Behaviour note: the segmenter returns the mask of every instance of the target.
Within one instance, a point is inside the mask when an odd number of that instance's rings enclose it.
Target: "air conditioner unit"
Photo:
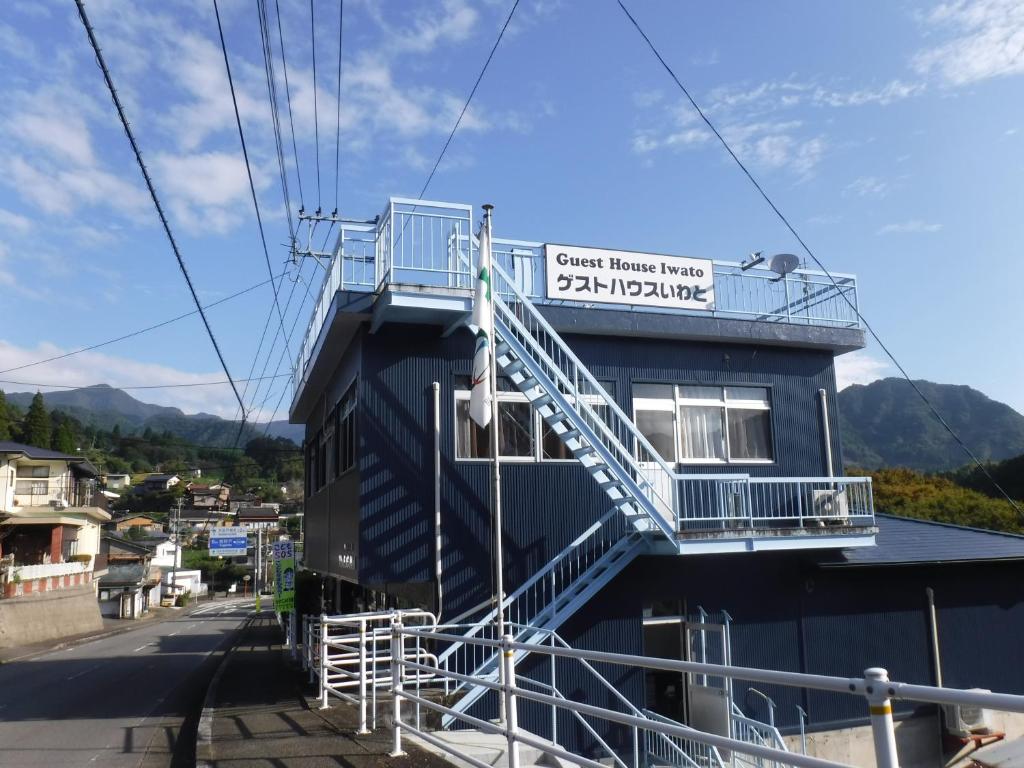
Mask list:
[[[844,524],[848,522],[849,514],[849,505],[845,490],[812,490],[812,498],[813,516],[823,519],[825,523],[836,524]]]
[[[59,498],[50,500],[49,504],[52,508],[57,509],[66,509],[70,506],[67,500],[63,498]]]
[[[989,710],[975,705],[943,705],[943,712],[946,730],[952,735],[959,737],[967,737],[978,734],[988,734],[992,732],[992,724]],[[988,689],[968,689],[980,693],[990,693]]]

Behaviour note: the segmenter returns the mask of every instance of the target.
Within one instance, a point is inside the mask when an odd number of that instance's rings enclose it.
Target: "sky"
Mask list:
[[[677,74],[829,270],[858,274],[860,309],[912,377],[972,386],[1024,413],[1024,312],[1017,269],[1024,228],[1024,5],[1016,0],[729,3],[625,0]],[[699,120],[614,0],[523,0],[424,198],[495,206],[495,236],[740,261],[751,251],[799,252],[797,244]],[[51,357],[175,317],[194,309],[73,5],[65,0],[4,0],[0,16],[0,371]],[[391,195],[417,197],[510,10],[511,0],[345,1],[338,119],[339,2],[299,0],[267,1],[292,214],[301,206],[371,219]],[[85,0],[88,14],[201,301],[211,303],[270,278],[254,212],[211,0]],[[234,378],[277,377],[240,385],[255,419],[283,418],[290,398],[289,373],[324,273],[312,261],[289,267],[287,223],[255,1],[219,0],[225,37],[274,276],[286,272],[280,298],[292,342],[259,343],[274,298],[269,283],[208,310],[209,320]],[[139,386],[220,381],[225,377],[200,320],[195,315],[153,331],[55,362],[0,374],[6,391],[36,390],[38,384]],[[228,385],[130,390],[138,399],[233,417],[238,408]],[[836,361],[841,386],[894,374],[881,349],[874,344]],[[294,152],[285,103],[285,62],[295,133]]]

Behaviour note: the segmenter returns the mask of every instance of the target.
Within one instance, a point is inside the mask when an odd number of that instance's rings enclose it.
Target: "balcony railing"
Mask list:
[[[94,480],[77,480],[66,475],[60,477],[42,478],[16,478],[13,498],[15,507],[43,507],[50,506],[56,509],[91,505],[96,486]]]
[[[389,284],[454,289],[472,289],[474,282],[473,206],[393,198],[375,222],[341,221],[332,260],[325,274],[296,362],[295,387],[300,385],[337,290],[376,292]],[[841,328],[859,328],[856,277],[832,272],[835,284],[823,272],[800,269],[781,277],[763,266],[745,270],[737,262],[714,261],[715,304],[712,310],[690,310],[587,303],[586,307],[651,313],[696,314],[718,318]],[[543,243],[495,238],[493,255],[501,268],[513,278],[522,293],[536,304],[564,304],[546,299],[546,272]]]

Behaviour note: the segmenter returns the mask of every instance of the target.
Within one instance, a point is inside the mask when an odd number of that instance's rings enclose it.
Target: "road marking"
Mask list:
[[[94,671],[102,666],[101,664],[97,664],[81,672],[75,674],[66,678],[67,681],[71,681],[91,672]]]
[[[134,653],[142,650],[152,645],[154,645],[154,643],[148,643],[138,648],[134,649]]]

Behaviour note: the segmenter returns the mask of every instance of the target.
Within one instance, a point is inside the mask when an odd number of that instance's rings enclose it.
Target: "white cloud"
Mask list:
[[[951,31],[952,37],[942,44],[920,52],[913,60],[914,69],[923,74],[938,72],[949,85],[963,85],[995,77],[1024,73],[1024,4],[1017,0],[959,0],[939,5],[924,17],[925,23],[934,29]]]
[[[847,186],[845,192],[862,197],[871,197],[880,198],[884,197],[889,193],[891,186],[887,181],[873,176],[863,176],[856,179]]]
[[[0,208],[0,232],[11,233],[23,235],[28,233],[32,227],[32,222],[26,217],[4,209]]]
[[[895,234],[930,233],[934,233],[940,231],[944,225],[937,223],[931,223],[916,219],[905,221],[904,222],[892,223],[886,225],[877,230],[876,234],[880,235]]]
[[[80,167],[61,170],[41,167],[20,156],[12,156],[2,168],[7,179],[16,188],[23,198],[36,204],[48,213],[71,214],[81,207],[108,206],[128,216],[138,217],[148,204],[148,198],[139,187],[99,168]]]
[[[34,44],[10,25],[0,23],[0,53],[5,53],[13,58],[19,59],[23,61],[36,61],[37,53]]]
[[[872,356],[866,350],[862,350],[840,356],[835,359],[835,368],[837,384],[837,389],[841,390],[853,384],[867,384],[890,375],[892,371],[891,365],[885,361]]]
[[[227,233],[250,214],[251,196],[244,160],[240,153],[207,152],[190,154],[156,153],[152,162],[154,176],[178,222],[192,233],[210,232]],[[254,183],[258,191],[268,187],[271,179],[254,164],[253,169]]]
[[[175,384],[194,384],[225,380],[223,371],[215,369],[205,372],[183,371],[163,364],[142,362],[117,355],[94,352],[85,352],[65,359],[6,374],[0,374],[1,378],[25,384],[0,383],[0,388],[8,391],[34,391],[38,388],[32,383],[57,383],[68,386],[85,386],[106,383],[116,386]],[[205,412],[231,418],[238,406],[228,383],[208,386],[196,386],[161,389],[129,390],[130,395],[146,402],[177,407],[188,413]],[[0,339],[0,371],[64,353],[71,350],[43,341],[32,347],[22,347]],[[53,391],[54,387],[39,387],[43,391]]]

